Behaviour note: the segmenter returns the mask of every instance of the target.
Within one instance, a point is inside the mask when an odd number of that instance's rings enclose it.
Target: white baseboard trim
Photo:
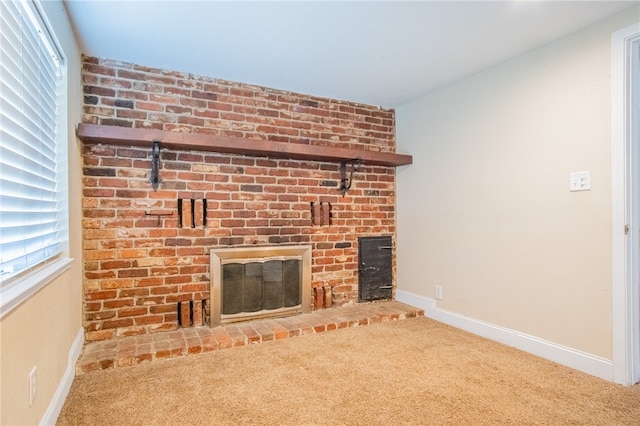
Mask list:
[[[75,368],[83,347],[84,341],[84,330],[80,328],[72,344],[68,354],[68,365],[55,393],[40,423],[41,426],[55,425],[75,377]]]
[[[442,309],[438,308],[434,299],[397,289],[396,300],[425,310],[425,316],[466,331],[524,351],[560,364],[586,373],[613,382],[613,361],[593,355],[510,329],[498,326]]]

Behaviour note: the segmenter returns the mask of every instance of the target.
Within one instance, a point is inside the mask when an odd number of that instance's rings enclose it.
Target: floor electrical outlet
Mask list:
[[[29,374],[29,406],[32,406],[35,400],[37,392],[37,368],[35,365]]]

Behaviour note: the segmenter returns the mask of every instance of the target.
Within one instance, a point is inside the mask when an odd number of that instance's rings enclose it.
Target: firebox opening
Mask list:
[[[230,315],[245,312],[255,312],[263,310],[269,310],[295,306],[300,304],[300,283],[301,259],[254,259],[244,262],[233,260],[222,265],[222,315]]]

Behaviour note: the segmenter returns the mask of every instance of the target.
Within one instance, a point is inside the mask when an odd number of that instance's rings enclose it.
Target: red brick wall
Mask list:
[[[177,301],[208,299],[209,282],[209,248],[249,245],[312,244],[312,286],[332,286],[334,306],[358,301],[357,241],[360,236],[395,235],[395,168],[364,165],[356,174],[352,188],[343,198],[338,190],[340,164],[238,156],[205,152],[160,150],[160,188],[155,192],[150,185],[151,149],[90,144],[83,147],[84,324],[88,341],[173,329],[177,327]],[[311,96],[85,56],[83,65],[84,105],[83,122],[88,123],[230,136],[390,152],[395,152],[395,118],[393,110]],[[181,227],[178,218],[178,202],[181,198],[184,210],[193,199],[198,213],[206,200],[206,227],[198,216],[193,228],[185,216]],[[312,225],[310,202],[331,202],[331,223],[327,226]]]

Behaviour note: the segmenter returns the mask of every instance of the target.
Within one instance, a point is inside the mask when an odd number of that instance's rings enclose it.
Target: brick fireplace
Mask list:
[[[343,197],[339,190],[341,176],[339,163],[211,152],[160,148],[158,190],[151,185],[152,151],[150,140],[148,148],[106,143],[83,144],[84,325],[87,342],[177,329],[179,302],[196,301],[210,303],[210,250],[220,248],[255,247],[286,245],[307,245],[311,247],[311,288],[331,288],[331,306],[358,303],[358,237],[388,235],[395,241],[395,167],[362,164],[354,175],[352,187]],[[87,57],[83,58],[84,124],[241,138],[304,145],[393,153],[395,149],[395,123],[394,110],[289,92],[116,61]],[[322,205],[327,218],[314,220],[314,208]],[[311,300],[313,291],[302,293]]]

